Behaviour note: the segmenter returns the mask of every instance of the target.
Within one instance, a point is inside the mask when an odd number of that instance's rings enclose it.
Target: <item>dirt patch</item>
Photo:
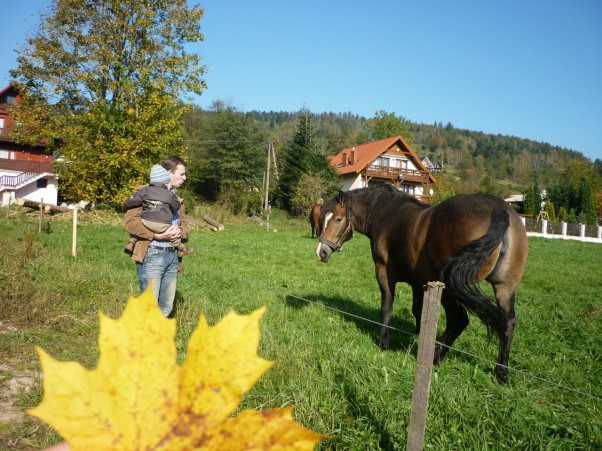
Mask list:
[[[23,421],[25,414],[21,407],[17,407],[17,402],[20,395],[31,391],[40,377],[40,375],[32,371],[17,370],[15,364],[9,360],[0,351],[0,392],[0,423],[18,422]],[[0,336],[5,333],[18,331],[16,327],[5,322],[0,322]]]

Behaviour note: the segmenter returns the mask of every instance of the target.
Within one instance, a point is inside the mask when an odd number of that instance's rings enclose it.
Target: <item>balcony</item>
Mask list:
[[[13,171],[17,172],[28,173],[53,173],[53,166],[52,161],[43,162],[37,161],[29,161],[0,158],[0,169]]]
[[[383,166],[370,165],[363,171],[363,175],[368,178],[372,178],[374,177],[406,182],[425,184],[429,184],[429,176],[428,172]]]

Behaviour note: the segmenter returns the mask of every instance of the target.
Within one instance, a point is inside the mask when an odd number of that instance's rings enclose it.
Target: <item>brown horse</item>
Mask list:
[[[311,225],[311,238],[319,237],[320,233],[320,213],[322,205],[316,203],[312,208],[309,216],[309,220]]]
[[[392,315],[395,287],[398,282],[407,282],[413,290],[412,311],[416,319],[416,329],[419,330],[424,285],[431,281],[442,281],[445,285],[442,302],[447,318],[445,331],[438,339],[434,357],[435,365],[442,361],[448,349],[469,323],[468,309],[485,323],[489,331],[498,335],[500,344],[495,374],[499,382],[507,382],[510,347],[516,320],[514,308],[516,290],[524,270],[527,256],[527,237],[525,229],[517,213],[501,199],[485,194],[458,195],[448,199],[435,206],[430,206],[400,192],[390,185],[377,185],[341,193],[322,208],[321,217],[322,232],[316,252],[320,261],[327,262],[332,254],[357,231],[369,237],[377,280],[381,291],[381,320],[380,345],[385,350],[389,345],[388,323]],[[493,286],[495,302],[481,292],[476,283],[484,279]]]

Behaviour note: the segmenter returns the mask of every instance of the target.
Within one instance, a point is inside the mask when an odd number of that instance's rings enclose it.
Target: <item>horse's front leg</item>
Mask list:
[[[376,264],[375,267],[376,276],[379,286],[381,294],[381,322],[380,345],[382,349],[389,349],[389,330],[388,325],[393,313],[393,304],[395,292],[395,286],[396,282],[389,277],[386,266],[383,264]]]

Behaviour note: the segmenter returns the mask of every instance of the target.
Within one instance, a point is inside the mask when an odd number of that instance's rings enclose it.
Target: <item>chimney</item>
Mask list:
[[[355,147],[353,147],[351,151],[350,162],[351,165],[355,163]]]
[[[347,154],[345,151],[342,155],[342,166],[346,166],[347,164]]]

